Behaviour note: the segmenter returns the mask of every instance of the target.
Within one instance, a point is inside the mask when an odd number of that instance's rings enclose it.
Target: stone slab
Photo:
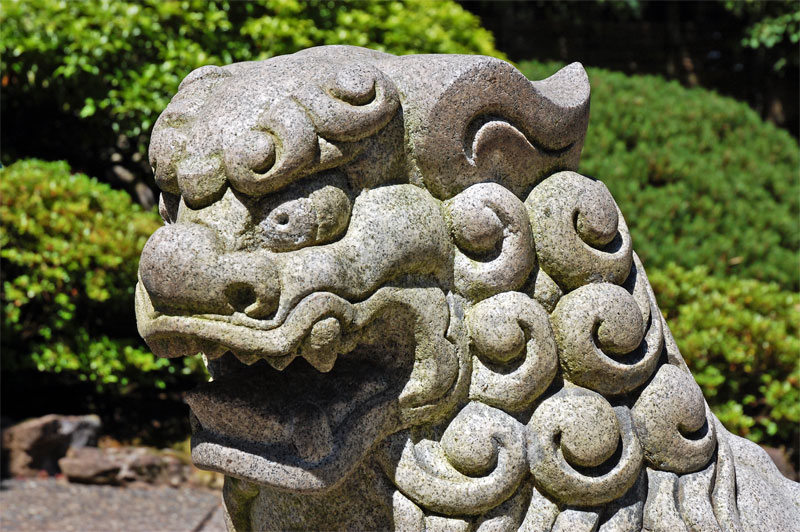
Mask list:
[[[161,531],[226,532],[222,516],[220,493],[208,490],[159,488],[147,489],[71,484],[53,479],[31,480],[5,480],[0,487],[0,531],[79,531],[83,532],[100,531],[108,532]]]

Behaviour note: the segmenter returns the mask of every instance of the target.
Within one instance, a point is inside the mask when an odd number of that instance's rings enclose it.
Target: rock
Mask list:
[[[116,484],[120,483],[118,476],[123,465],[118,456],[109,456],[109,448],[84,448],[70,451],[66,456],[59,459],[58,464],[62,473],[72,482],[76,482],[96,484]]]
[[[97,445],[102,426],[100,418],[96,415],[87,415],[83,416],[61,416],[60,420],[61,424],[60,433],[69,435],[70,440],[69,447],[74,448],[91,447]]]
[[[69,481],[90,484],[103,484],[120,485],[139,484],[178,485],[188,479],[188,469],[178,458],[142,447],[124,447],[86,448],[70,449],[66,457],[61,458],[58,462],[59,467]]]
[[[331,45],[259,62],[203,67],[188,75],[153,129],[149,156],[161,194],[159,209],[166,224],[152,235],[142,251],[136,295],[137,328],[155,354],[166,357],[203,355],[213,379],[185,395],[193,414],[192,459],[198,467],[225,473],[224,501],[231,530],[727,530],[796,530],[800,519],[800,486],[783,478],[761,449],[728,433],[713,415],[671,337],[619,209],[602,181],[576,173],[589,117],[589,80],[580,64],[571,64],[546,80],[530,82],[510,64],[488,57],[435,55],[397,57],[361,48]]]
[[[58,459],[66,455],[68,449],[96,445],[101,426],[100,418],[94,415],[78,416],[68,416],[52,414],[43,417],[29,420],[5,429],[2,436],[3,450],[8,453],[9,471],[12,476],[25,477],[36,477],[41,470],[53,475],[58,472]]]
[[[146,184],[140,181],[135,184],[135,190],[137,198],[140,204],[146,209],[150,209],[156,204],[156,200],[152,191]]]

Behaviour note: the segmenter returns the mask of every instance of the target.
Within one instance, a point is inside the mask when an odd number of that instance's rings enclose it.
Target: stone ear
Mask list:
[[[413,110],[416,115],[408,126],[414,161],[427,188],[440,199],[447,199],[475,183],[490,181],[503,185],[519,197],[524,197],[538,181],[557,170],[577,168],[589,117],[589,86],[587,74],[579,63],[573,63],[543,81],[531,82],[509,64],[496,59],[481,57],[457,65],[438,65],[450,76],[420,101],[427,102]],[[423,86],[414,88],[420,91],[431,89]]]

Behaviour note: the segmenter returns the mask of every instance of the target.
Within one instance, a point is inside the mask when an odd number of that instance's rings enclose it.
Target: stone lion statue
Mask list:
[[[197,466],[225,473],[224,501],[231,530],[584,531],[786,531],[800,527],[800,486],[782,477],[758,446],[728,433],[711,412],[672,339],[632,243],[623,215],[601,181],[576,173],[589,117],[589,83],[583,67],[575,63],[542,81],[531,82],[508,63],[488,57],[444,55],[395,56],[355,47],[329,46],[262,61],[198,68],[187,77],[153,129],[150,158],[161,193],[160,211],[166,223],[149,240],[141,256],[136,308],[140,333],[158,356],[177,357],[202,353],[213,379],[187,395],[193,416],[192,458]]]

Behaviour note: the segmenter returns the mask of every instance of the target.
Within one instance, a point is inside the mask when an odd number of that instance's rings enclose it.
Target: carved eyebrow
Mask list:
[[[224,78],[231,77],[232,73],[224,68],[212,65],[207,65],[194,70],[183,79],[179,86],[178,92],[199,81],[209,81],[218,80]]]
[[[257,172],[231,163],[235,170],[230,172],[229,179],[233,187],[250,195],[259,196],[275,192],[301,177],[328,168],[348,163],[359,152],[357,143],[376,135],[394,118],[400,107],[399,93],[392,80],[376,67],[365,63],[342,63],[334,70],[321,70],[321,79],[308,82],[290,90],[273,104],[259,120],[259,127],[273,136],[278,149],[270,167]]]

